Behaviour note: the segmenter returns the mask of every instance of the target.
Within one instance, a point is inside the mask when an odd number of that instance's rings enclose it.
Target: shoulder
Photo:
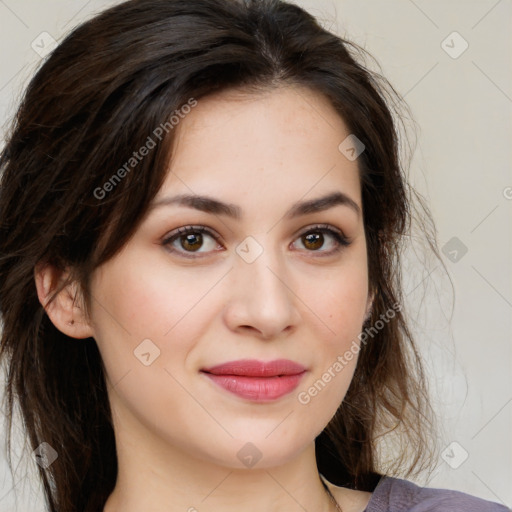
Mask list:
[[[511,512],[508,508],[503,505],[489,501],[458,491],[444,489],[421,487],[406,480],[383,476],[374,491],[365,512]]]

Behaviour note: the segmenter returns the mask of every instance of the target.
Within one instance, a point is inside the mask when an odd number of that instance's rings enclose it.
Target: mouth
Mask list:
[[[275,400],[293,391],[298,385],[307,370],[304,366],[291,360],[281,359],[267,362],[246,359],[242,360],[232,361],[201,370],[201,372],[218,386],[231,393],[248,400],[258,402],[266,402]]]

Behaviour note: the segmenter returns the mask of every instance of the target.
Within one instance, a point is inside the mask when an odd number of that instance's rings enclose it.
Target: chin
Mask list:
[[[262,434],[253,437],[246,435],[242,438],[236,437],[221,445],[216,444],[216,448],[222,449],[222,453],[210,454],[212,463],[231,469],[265,469],[284,465],[295,459],[299,455],[309,446],[313,446],[314,440],[314,435],[309,439],[291,439],[289,435],[271,434],[267,437],[270,430]]]

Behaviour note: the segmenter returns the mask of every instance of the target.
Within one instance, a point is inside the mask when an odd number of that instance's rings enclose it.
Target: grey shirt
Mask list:
[[[476,497],[459,491],[422,487],[405,480],[391,477],[383,476],[374,490],[370,500],[364,512],[508,512],[512,510],[503,505]]]

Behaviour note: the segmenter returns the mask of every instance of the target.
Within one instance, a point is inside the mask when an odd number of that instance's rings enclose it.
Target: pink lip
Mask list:
[[[281,359],[267,362],[244,359],[225,363],[200,370],[218,385],[230,392],[247,399],[260,402],[274,400],[294,390],[298,385],[306,370],[304,366],[289,360]]]

